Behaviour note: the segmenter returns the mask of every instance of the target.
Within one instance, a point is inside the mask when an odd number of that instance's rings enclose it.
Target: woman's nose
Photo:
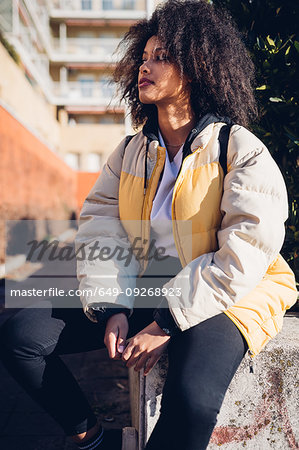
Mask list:
[[[147,61],[144,61],[141,65],[139,69],[141,73],[147,73],[149,72],[148,63]]]

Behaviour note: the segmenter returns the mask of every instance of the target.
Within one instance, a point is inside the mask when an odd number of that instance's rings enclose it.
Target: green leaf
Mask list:
[[[289,46],[286,51],[285,54],[286,55],[288,55],[290,51],[291,46]]]
[[[268,99],[272,102],[277,102],[275,103],[282,102],[284,101],[280,98],[276,97],[271,97]]]
[[[275,42],[269,37],[271,36],[267,36],[266,39],[268,43],[270,46],[271,47],[275,48]]]
[[[262,85],[262,86],[256,88],[256,90],[266,90],[267,88],[267,86],[266,85]]]
[[[299,53],[299,42],[297,41],[295,41],[294,44],[295,47],[298,53]]]

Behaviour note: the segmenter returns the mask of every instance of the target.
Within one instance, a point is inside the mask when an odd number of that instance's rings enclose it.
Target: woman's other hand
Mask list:
[[[127,367],[131,367],[135,366],[134,370],[139,371],[144,367],[144,375],[147,375],[157,362],[166,348],[170,339],[170,337],[158,325],[155,320],[133,337],[131,339],[124,351],[122,355],[122,359],[127,362]]]
[[[118,313],[109,318],[106,325],[105,333],[104,342],[108,350],[109,357],[113,359],[120,359],[125,348],[125,344],[128,331],[129,327],[127,316],[123,313]]]

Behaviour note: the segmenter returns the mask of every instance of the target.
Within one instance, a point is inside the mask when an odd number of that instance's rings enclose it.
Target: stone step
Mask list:
[[[262,352],[253,359],[253,373],[250,372],[249,357],[245,357],[233,379],[227,392],[219,415],[217,424],[211,438],[208,450],[215,450],[220,448],[224,450],[234,450],[244,448],[251,450],[294,450],[299,448],[299,397],[298,393],[299,383],[298,373],[299,361],[299,315],[284,318],[283,328],[276,338],[269,342]],[[139,450],[143,449],[158,419],[163,387],[167,371],[167,356],[164,355],[146,377],[130,368],[129,374],[132,417],[132,425],[139,431]]]

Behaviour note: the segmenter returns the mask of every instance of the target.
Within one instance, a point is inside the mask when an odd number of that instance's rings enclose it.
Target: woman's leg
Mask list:
[[[174,450],[205,450],[217,420],[217,415],[219,411],[226,391],[247,349],[247,344],[239,330],[225,314],[220,314],[187,330],[172,338],[168,347],[169,361],[168,373],[163,392],[160,417],[147,445],[145,450],[163,450],[168,447]]]
[[[88,351],[103,347],[104,328],[91,322],[85,315],[80,306],[73,308],[55,308],[55,300],[50,301],[43,301],[33,307],[23,309],[5,322],[0,331],[0,346],[1,358],[8,371],[33,399],[49,413],[61,426],[67,435],[71,436],[86,432],[96,426],[96,418],[77,382],[69,370],[58,355]]]
[[[0,329],[0,356],[3,363],[12,376],[37,403],[57,421],[68,436],[70,436],[77,442],[87,441],[97,434],[99,425],[93,412],[76,380],[58,355],[77,353],[104,348],[103,340],[106,327],[92,322],[85,316],[79,299],[74,299],[74,303],[70,304],[70,308],[59,308],[59,299],[51,299],[40,302],[32,307],[21,310],[5,322]],[[152,320],[152,309],[141,309],[129,319],[129,336],[136,334]]]

